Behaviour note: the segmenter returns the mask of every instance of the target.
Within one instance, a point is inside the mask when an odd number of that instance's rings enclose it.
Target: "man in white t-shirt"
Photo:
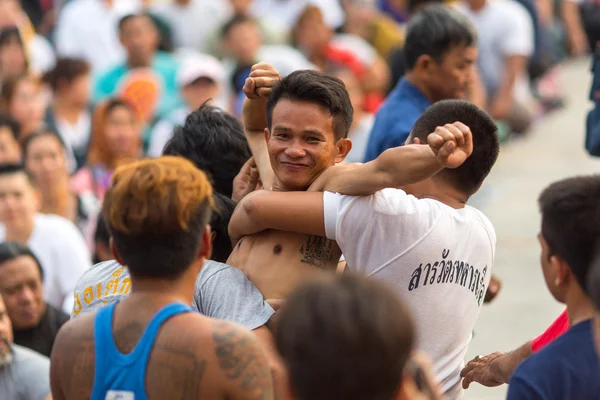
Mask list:
[[[466,204],[469,197],[477,191],[497,159],[499,148],[496,125],[487,114],[470,103],[458,100],[449,100],[436,103],[425,111],[415,124],[408,141],[412,143],[424,143],[431,132],[465,126],[454,121],[461,121],[471,129],[473,140],[473,154],[457,169],[444,169],[429,179],[397,189],[386,189],[366,197],[351,197],[330,192],[354,194],[364,193],[380,179],[380,172],[374,169],[370,180],[366,179],[365,167],[377,163],[337,165],[326,170],[309,190],[328,190],[324,193],[259,191],[249,195],[238,205],[230,224],[230,235],[233,239],[267,229],[285,230],[323,236],[337,241],[346,259],[348,269],[386,282],[394,287],[412,311],[416,321],[418,348],[433,357],[437,378],[448,399],[456,399],[461,397],[460,374],[467,348],[490,279],[495,250],[496,238],[493,226],[482,213]],[[379,156],[384,158],[392,149]]]
[[[39,207],[40,195],[35,188],[32,181],[22,167],[18,165],[1,165],[0,170],[0,242],[9,241],[14,241],[27,244],[39,260],[44,272],[44,292],[45,300],[50,304],[70,315],[73,304],[73,290],[79,278],[91,265],[91,256],[84,240],[77,227],[70,221],[62,217],[55,215],[36,213]]]
[[[513,132],[524,133],[529,127],[532,121],[532,110],[533,98],[528,84],[527,69],[528,62],[534,51],[534,32],[532,19],[524,6],[513,0],[465,0],[456,4],[457,10],[465,15],[475,27],[478,34],[479,70],[489,98],[489,112],[494,119],[506,121]]]

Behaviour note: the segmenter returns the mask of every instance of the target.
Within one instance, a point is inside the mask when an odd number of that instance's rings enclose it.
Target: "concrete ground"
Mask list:
[[[494,224],[498,239],[495,265],[492,271],[504,281],[502,291],[492,305],[483,307],[468,354],[468,360],[479,354],[483,355],[495,351],[509,351],[540,334],[563,311],[563,306],[553,299],[545,286],[539,263],[539,247],[536,237],[539,230],[540,217],[537,207],[537,198],[543,188],[553,181],[574,175],[600,172],[600,158],[594,159],[588,156],[584,149],[585,115],[592,106],[588,100],[591,80],[589,69],[590,62],[586,59],[569,62],[561,67],[562,78],[566,91],[568,104],[564,109],[548,116],[538,123],[528,137],[510,142],[502,147],[499,160],[488,179],[480,197],[475,199],[475,204],[485,212]],[[474,383],[465,393],[465,400],[498,400],[506,397],[507,386],[486,388]]]

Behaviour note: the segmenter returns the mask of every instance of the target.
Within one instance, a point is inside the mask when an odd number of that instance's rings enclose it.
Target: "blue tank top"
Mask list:
[[[150,353],[160,326],[171,317],[183,313],[192,311],[190,307],[182,303],[172,303],[161,309],[152,319],[134,349],[128,354],[122,354],[117,348],[114,341],[112,331],[112,325],[114,310],[118,302],[101,308],[96,314],[94,330],[95,352],[95,374],[91,400],[146,400],[145,377]]]

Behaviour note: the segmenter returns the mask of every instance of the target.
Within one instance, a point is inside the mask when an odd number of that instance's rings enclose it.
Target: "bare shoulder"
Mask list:
[[[66,322],[60,329],[56,338],[53,350],[58,352],[67,351],[77,345],[81,340],[93,342],[94,334],[94,324],[95,314],[86,314]]]
[[[226,382],[231,398],[238,399],[273,399],[273,386],[269,363],[263,350],[255,335],[244,327],[225,321],[211,320],[212,339],[217,362]]]

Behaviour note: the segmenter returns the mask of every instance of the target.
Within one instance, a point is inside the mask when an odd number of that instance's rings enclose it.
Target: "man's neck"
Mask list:
[[[408,193],[419,199],[432,199],[440,202],[454,209],[460,209],[464,208],[469,198],[467,195],[448,185],[443,182],[437,181],[432,178],[417,184],[406,187]]]
[[[130,58],[127,60],[127,64],[130,69],[137,68],[147,68],[151,67],[152,63],[153,56],[145,59],[134,59]]]
[[[54,106],[54,110],[55,116],[68,122],[71,124],[77,123],[82,113],[86,108],[86,106],[82,105],[72,102],[65,98],[59,96],[56,100]]]
[[[423,82],[419,80],[414,72],[407,72],[406,76],[406,80],[418,89],[429,101],[429,102],[433,104],[436,100],[431,92]]]
[[[195,290],[196,277],[200,271],[201,267],[197,266],[192,266],[179,278],[175,280],[149,279],[138,279],[132,278],[132,286],[130,298],[132,304],[139,302],[144,303],[148,302],[155,305],[159,308],[175,302],[180,302],[186,304],[190,304],[194,296]]]
[[[594,306],[588,296],[583,291],[578,284],[574,283],[577,286],[570,290],[566,297],[566,301],[567,310],[570,326],[572,326],[590,319],[594,316],[595,312]]]
[[[30,238],[34,228],[34,220],[33,218],[29,221],[27,221],[20,225],[16,226],[6,225],[6,241],[15,241],[26,245]]]

